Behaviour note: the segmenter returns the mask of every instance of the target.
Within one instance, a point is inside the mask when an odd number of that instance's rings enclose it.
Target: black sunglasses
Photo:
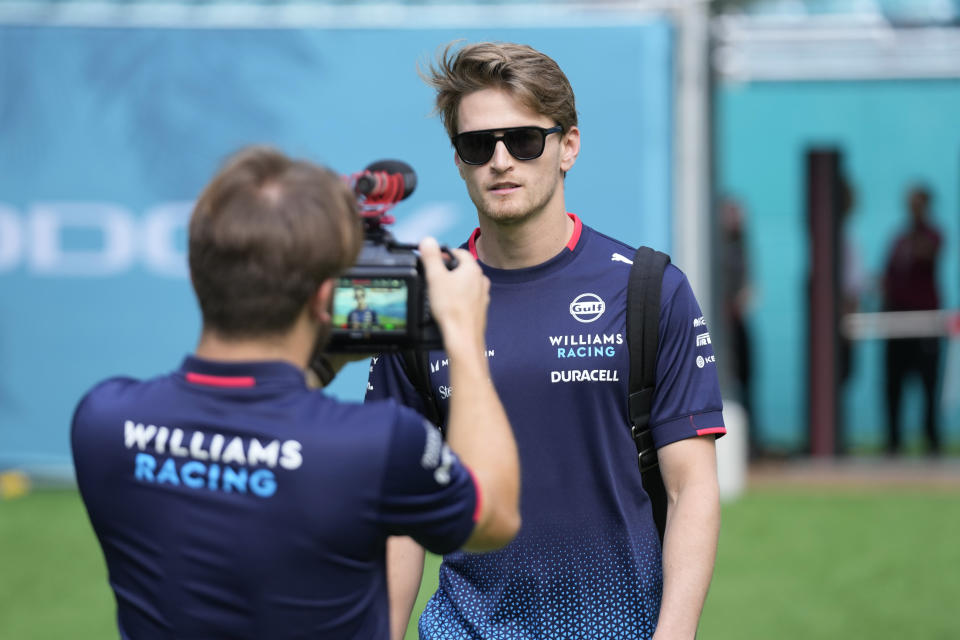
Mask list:
[[[518,160],[531,160],[541,156],[544,150],[546,135],[564,130],[560,125],[548,128],[529,126],[472,131],[457,134],[451,139],[460,159],[468,165],[482,165],[488,162],[493,156],[497,142],[502,139],[506,148],[511,155]],[[502,135],[494,135],[498,131],[502,131]]]

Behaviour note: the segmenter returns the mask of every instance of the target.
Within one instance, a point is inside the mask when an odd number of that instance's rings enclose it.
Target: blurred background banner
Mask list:
[[[438,118],[431,117],[432,91],[418,78],[417,65],[429,62],[440,45],[457,38],[525,42],[553,56],[569,76],[577,95],[584,143],[580,159],[568,178],[568,206],[589,224],[624,241],[671,250],[674,27],[657,12],[529,14],[499,8],[474,12],[393,13],[385,20],[382,10],[313,11],[286,18],[280,9],[269,15],[249,6],[218,13],[160,4],[144,8],[74,4],[6,3],[0,17],[0,468],[19,467],[37,474],[71,476],[68,436],[71,412],[84,391],[101,378],[119,374],[143,377],[171,370],[193,348],[200,326],[185,266],[185,225],[197,194],[227,155],[247,143],[270,144],[348,175],[381,158],[397,158],[412,164],[420,178],[414,195],[395,209],[397,237],[414,240],[429,232],[451,246],[463,242],[476,224],[475,213],[455,170],[452,149]],[[331,389],[341,397],[359,399],[365,386],[366,365],[350,367]]]
[[[506,40],[531,44],[555,58],[573,83],[584,141],[580,158],[567,179],[568,207],[596,229],[623,240],[668,251],[688,276],[711,324],[725,400],[744,404],[751,455],[809,455],[813,428],[823,428],[823,449],[872,454],[883,449],[887,419],[883,333],[841,342],[845,364],[837,376],[835,425],[812,424],[809,326],[811,257],[805,167],[811,150],[833,150],[852,196],[835,243],[856,258],[842,277],[855,284],[856,303],[839,311],[871,314],[883,310],[882,276],[894,236],[907,224],[906,191],[921,182],[931,190],[930,220],[943,236],[936,271],[942,311],[956,314],[960,296],[960,1],[649,0],[596,2],[197,2],[188,0],[156,2],[0,2],[0,470],[13,467],[69,478],[68,428],[73,405],[92,383],[112,374],[147,376],[171,369],[192,348],[200,326],[185,265],[185,225],[194,199],[226,156],[245,144],[270,144],[348,175],[383,157],[407,161],[420,176],[415,194],[396,208],[395,236],[413,242],[428,233],[453,246],[464,241],[477,220],[454,166],[453,152],[418,73],[449,40]],[[937,414],[945,450],[956,453],[960,438],[960,341],[952,339],[941,349]],[[902,409],[907,447],[916,452],[923,406],[918,382],[907,379]],[[367,367],[355,363],[329,389],[341,398],[360,398]],[[740,234],[729,243],[723,203],[735,204]],[[740,342],[749,347],[748,371],[742,371]]]

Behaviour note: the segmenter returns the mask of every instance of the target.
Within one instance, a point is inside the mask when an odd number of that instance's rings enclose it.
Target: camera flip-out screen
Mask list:
[[[405,335],[408,330],[408,297],[410,293],[407,280],[403,278],[391,277],[341,277],[338,281],[334,294],[333,307],[333,334],[357,336],[381,336],[385,337]]]

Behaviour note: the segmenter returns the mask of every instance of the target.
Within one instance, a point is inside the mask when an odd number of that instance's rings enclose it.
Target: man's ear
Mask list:
[[[580,133],[578,127],[572,126],[569,130],[565,132],[561,140],[560,161],[561,170],[565,173],[571,169],[575,162],[579,154],[580,148]]]
[[[320,285],[309,301],[310,316],[322,325],[328,325],[332,323],[332,305],[333,297],[336,281],[334,278],[326,278]]]
[[[453,156],[454,162],[457,167],[461,179],[465,179],[464,170],[464,166],[457,153],[454,149]]]

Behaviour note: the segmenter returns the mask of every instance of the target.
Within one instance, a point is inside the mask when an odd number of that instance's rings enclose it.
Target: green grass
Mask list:
[[[117,638],[113,598],[107,584],[105,564],[77,493],[73,491],[44,491],[33,493],[24,498],[0,502],[0,638],[12,640],[44,640]]]
[[[800,639],[954,639],[960,637],[960,521],[960,495],[954,492],[769,489],[754,491],[724,509],[720,549],[713,583],[698,634],[699,640]],[[108,588],[102,558],[76,493],[71,491],[36,492],[18,500],[0,501],[0,639],[20,640],[116,638],[113,600]],[[430,557],[418,603],[418,612],[436,585],[437,557]],[[414,618],[407,639],[416,638]]]
[[[724,508],[720,547],[712,586],[701,623],[700,638],[792,638],[819,639],[890,638],[955,639],[960,637],[960,621],[955,613],[960,600],[960,498],[957,493],[912,491],[867,491],[759,490]]]

